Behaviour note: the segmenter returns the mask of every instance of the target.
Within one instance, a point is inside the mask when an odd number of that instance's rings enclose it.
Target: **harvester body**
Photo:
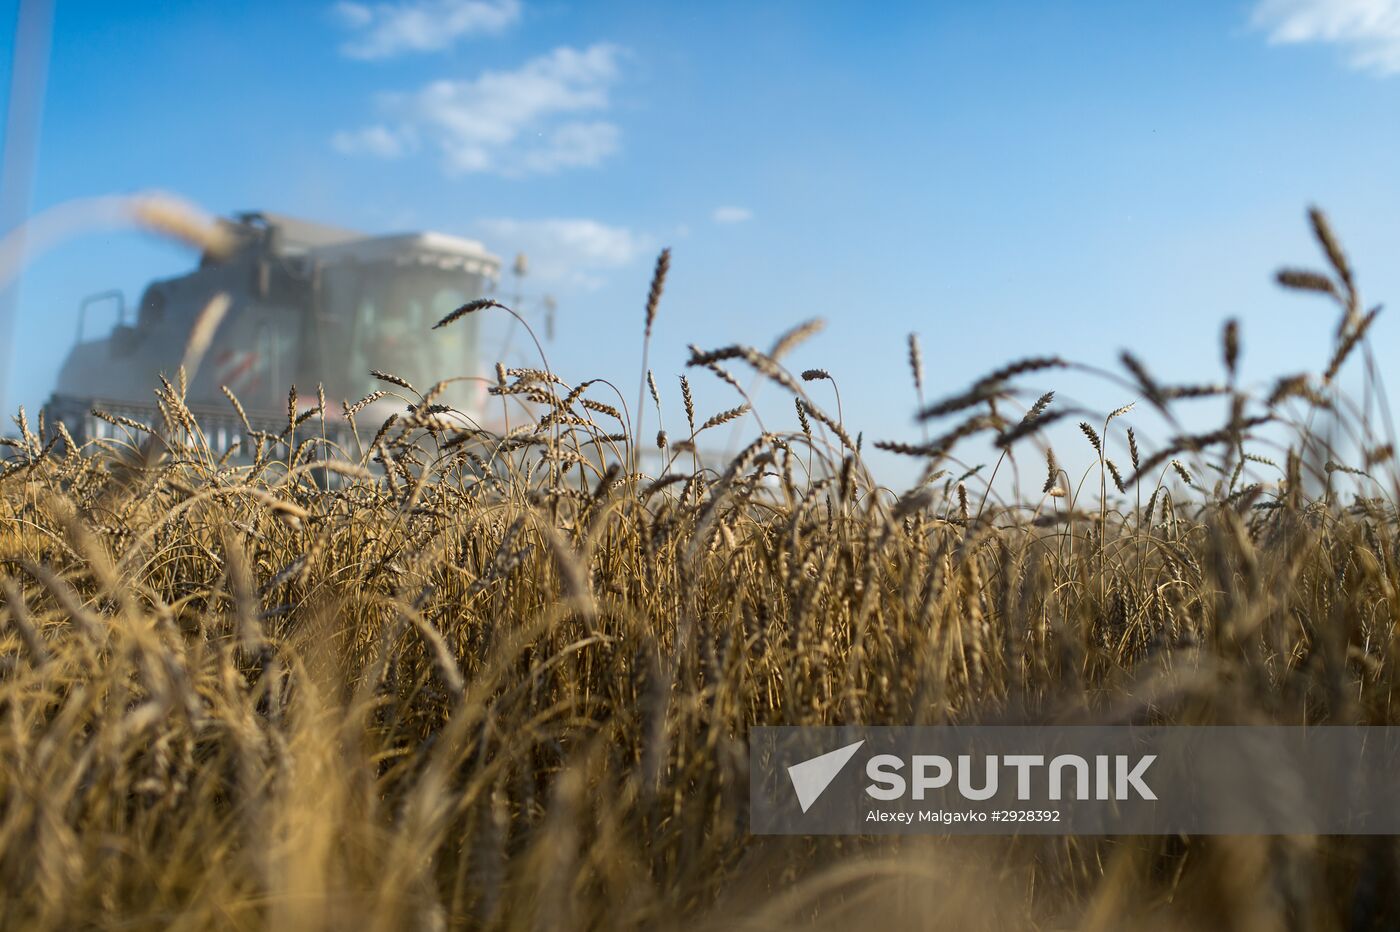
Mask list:
[[[80,315],[78,340],[62,366],[48,412],[80,440],[114,435],[113,424],[92,414],[92,409],[149,422],[158,412],[153,391],[161,374],[174,381],[197,316],[217,295],[226,294],[231,301],[199,368],[187,384],[185,400],[192,411],[222,431],[243,428],[223,390],[234,393],[256,431],[286,427],[289,390],[295,385],[304,400],[317,397],[318,385],[328,400],[327,417],[338,420],[341,400],[355,401],[377,388],[397,389],[375,379],[370,370],[380,370],[411,382],[420,392],[441,379],[454,379],[434,400],[473,415],[484,400],[480,381],[462,377],[476,375],[478,332],[474,314],[436,332],[431,325],[460,305],[494,291],[501,262],[475,241],[429,232],[374,237],[258,211],[226,221],[239,246],[226,257],[203,256],[196,271],[148,285],[131,321],[118,295],[118,322],[107,336],[88,340],[83,332],[88,302]]]

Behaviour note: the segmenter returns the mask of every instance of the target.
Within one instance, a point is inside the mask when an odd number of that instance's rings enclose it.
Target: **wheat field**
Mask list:
[[[917,465],[919,481],[899,494],[875,483],[857,430],[826,402],[841,372],[789,372],[782,360],[818,326],[799,325],[769,347],[695,348],[682,378],[643,372],[634,404],[603,380],[570,386],[546,369],[497,369],[490,392],[508,427],[488,432],[390,372],[375,396],[298,410],[294,391],[281,435],[250,430],[240,451],[212,448],[183,401],[184,371],[159,382],[157,423],[111,416],[122,439],[76,443],[61,426],[18,416],[0,485],[0,926],[11,929],[521,929],[881,927],[969,929],[1375,929],[1399,922],[1397,845],[1389,838],[768,838],[749,835],[747,735],[752,725],[970,722],[1395,723],[1400,571],[1392,439],[1367,335],[1378,313],[1363,306],[1347,259],[1321,213],[1311,213],[1326,272],[1283,270],[1278,281],[1333,305],[1340,323],[1319,370],[1249,387],[1238,381],[1239,327],[1222,330],[1219,384],[1173,384],[1125,353],[1117,380],[1128,407],[1094,416],[1054,400],[1054,376],[1090,367],[1055,356],[1010,362],[959,392],[933,398],[916,338],[908,343],[923,439],[876,445]],[[1216,397],[1230,413],[1221,426],[1139,446],[1139,414],[1176,424],[1182,402]],[[732,408],[697,412],[689,380],[726,382]],[[640,321],[648,347],[670,259],[663,252]],[[722,462],[703,454],[742,417],[749,442]],[[652,435],[645,425],[678,398],[686,426]],[[998,457],[991,470],[966,470],[956,451],[975,444]],[[355,417],[387,397],[403,404],[388,422],[358,424]],[[334,448],[326,425],[349,417],[356,441]],[[1056,421],[1082,431],[1054,451],[1045,438]],[[481,300],[442,321],[509,310]],[[788,400],[750,408],[759,383]],[[1342,372],[1355,373],[1361,397],[1341,393]],[[1006,489],[1006,467],[1039,477]]]

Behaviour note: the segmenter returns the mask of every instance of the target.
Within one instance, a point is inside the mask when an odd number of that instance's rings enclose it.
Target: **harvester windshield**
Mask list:
[[[326,348],[338,356],[348,396],[354,397],[385,386],[370,375],[371,370],[380,370],[406,379],[422,392],[438,380],[473,375],[476,336],[475,321],[469,317],[444,330],[431,330],[434,323],[481,291],[479,277],[456,270],[450,271],[415,265],[374,264],[326,269],[324,313],[339,325],[342,339],[327,341]],[[446,394],[448,403],[466,393],[460,385]],[[326,359],[326,369],[337,367],[337,360]]]
[[[368,376],[368,369],[376,368],[421,381],[425,389],[429,381],[462,374],[464,329],[450,328],[434,333],[429,331],[435,322],[468,299],[459,279],[423,270],[406,270],[392,276],[381,276],[359,294],[354,317],[354,364]]]

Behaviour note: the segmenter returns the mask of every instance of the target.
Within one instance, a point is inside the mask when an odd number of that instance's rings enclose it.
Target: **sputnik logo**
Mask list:
[[[863,739],[852,744],[790,766],[787,769],[803,814],[811,807],[864,743]]]

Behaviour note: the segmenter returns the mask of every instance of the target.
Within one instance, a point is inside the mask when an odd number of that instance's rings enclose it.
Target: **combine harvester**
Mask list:
[[[327,398],[328,439],[343,445],[350,439],[339,401],[356,401],[377,388],[393,389],[371,376],[372,368],[406,379],[421,391],[443,378],[477,375],[478,331],[474,315],[438,332],[431,325],[461,304],[491,294],[499,282],[500,260],[474,241],[428,232],[373,237],[265,212],[252,212],[225,222],[238,245],[227,257],[202,256],[199,267],[186,275],[149,284],[131,321],[122,293],[110,290],[87,298],[80,307],[77,342],[62,366],[46,416],[62,421],[77,441],[125,436],[125,429],[93,414],[93,410],[154,425],[160,419],[153,391],[161,373],[174,381],[194,320],[216,295],[227,294],[232,301],[186,394],[186,401],[214,450],[223,450],[246,433],[245,424],[223,393],[226,386],[242,403],[252,430],[278,435],[288,426],[288,388],[297,386],[299,411],[314,405],[319,385]],[[433,400],[476,417],[483,407],[484,391],[481,380],[457,380]],[[84,339],[84,319],[90,307],[114,302],[118,321],[106,337]],[[360,423],[378,425],[382,412],[373,406],[360,415]],[[383,409],[403,411],[403,401],[385,398]]]

